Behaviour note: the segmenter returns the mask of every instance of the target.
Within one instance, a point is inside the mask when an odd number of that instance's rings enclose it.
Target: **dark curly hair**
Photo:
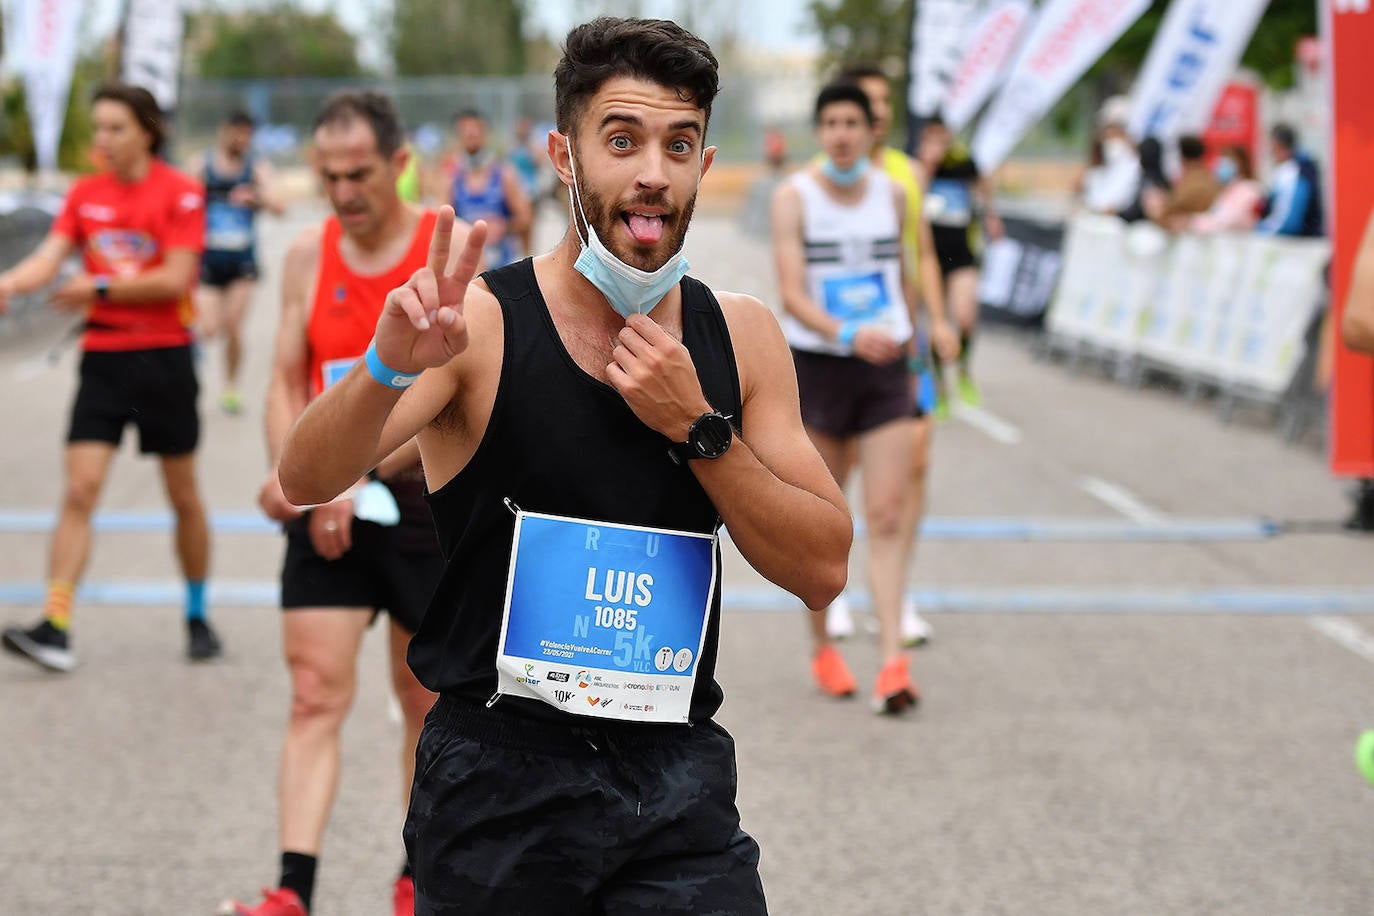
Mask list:
[[[558,129],[569,135],[573,124],[582,114],[589,100],[608,79],[623,76],[644,79],[675,90],[681,100],[695,103],[703,110],[708,123],[713,101],[719,90],[718,63],[708,44],[672,21],[628,18],[600,17],[570,30],[564,42],[563,55],[555,69],[555,113]]]

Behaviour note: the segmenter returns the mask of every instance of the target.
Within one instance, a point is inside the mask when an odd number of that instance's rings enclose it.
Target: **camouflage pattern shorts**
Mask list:
[[[671,912],[721,916],[766,916],[767,909],[758,871],[759,847],[740,827],[735,801],[736,775],[733,738],[713,721],[691,726],[654,726],[589,723],[589,727],[540,721],[469,699],[444,696],[435,704],[417,745],[416,772],[404,834],[416,886],[416,916],[463,914],[656,914]]]

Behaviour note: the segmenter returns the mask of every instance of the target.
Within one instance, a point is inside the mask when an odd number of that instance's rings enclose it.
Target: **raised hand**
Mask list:
[[[431,240],[427,265],[413,274],[406,284],[389,292],[378,322],[375,338],[378,356],[385,365],[400,372],[417,373],[425,369],[443,365],[466,348],[468,342],[467,323],[462,310],[467,287],[477,272],[486,238],[486,224],[481,220],[473,225],[458,256],[450,269],[450,256],[455,217],[452,207],[446,205],[440,208]]]

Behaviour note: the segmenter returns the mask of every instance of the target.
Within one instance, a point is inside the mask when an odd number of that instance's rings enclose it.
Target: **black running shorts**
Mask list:
[[[240,280],[257,280],[258,270],[253,249],[243,251],[230,251],[208,250],[202,255],[200,281],[204,285],[223,289]]]
[[[831,355],[793,349],[792,353],[798,381],[802,419],[807,427],[834,438],[846,438],[868,432],[894,420],[923,417],[924,413],[917,401],[915,380],[904,358],[884,366],[876,366],[856,357]]]
[[[968,227],[954,227],[932,226],[932,237],[942,276],[947,279],[952,273],[965,268],[976,268],[979,262],[970,245]]]
[[[436,540],[432,547],[422,548],[412,544],[398,545],[398,529],[357,520],[352,523],[352,548],[337,560],[329,561],[316,552],[308,536],[308,514],[285,525],[287,542],[281,577],[281,601],[283,610],[302,608],[354,608],[376,612],[384,610],[412,635],[417,629],[445,566]]]
[[[128,351],[87,351],[81,356],[79,388],[71,413],[67,442],[103,442],[118,446],[125,426],[131,423],[137,426],[141,453],[173,456],[195,452],[199,436],[199,418],[196,405],[198,385],[190,346]]]
[[[415,778],[404,835],[416,887],[416,916],[515,914],[651,916],[668,913],[762,916],[768,912],[758,872],[759,846],[741,829],[735,801],[736,779],[734,741],[724,729],[710,721],[693,726],[589,722],[584,726],[535,720],[497,704],[488,710],[480,700],[442,695],[430,712],[417,746]]]

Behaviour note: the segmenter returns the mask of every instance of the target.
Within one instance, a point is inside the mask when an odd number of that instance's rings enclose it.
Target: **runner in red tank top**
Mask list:
[[[366,352],[388,292],[425,266],[436,215],[401,201],[395,184],[407,161],[403,127],[388,97],[374,92],[340,92],[324,102],[313,130],[314,163],[335,214],[305,232],[290,245],[283,267],[282,305],[266,411],[267,441],[272,467],[258,499],[268,515],[284,524],[287,541],[282,577],[284,652],[292,680],[292,696],[279,773],[281,872],[279,885],[256,907],[230,902],[222,912],[244,916],[300,916],[309,912],[317,858],[338,775],[340,729],[352,702],[356,657],[364,633],[378,611],[388,611],[392,684],[404,714],[402,798],[409,796],[416,739],[434,697],[416,682],[404,655],[444,565],[423,493],[417,446],[409,443],[382,463],[372,480],[364,480],[337,501],[303,512],[285,500],[275,470],[282,443],[297,415]],[[413,916],[413,889],[408,864],[394,885],[395,913]],[[455,250],[466,238],[465,227],[454,235]]]
[[[198,387],[190,349],[190,293],[198,268],[204,229],[204,194],[199,184],[156,158],[163,141],[162,119],[156,101],[146,89],[110,84],[97,91],[93,104],[95,144],[111,167],[108,172],[80,179],[73,185],[47,237],[31,255],[0,276],[0,314],[12,296],[38,290],[54,280],[68,255],[80,249],[84,270],[61,285],[50,297],[52,307],[84,316],[79,390],[72,409],[65,456],[65,494],[50,550],[44,619],[34,627],[5,629],[3,647],[51,669],[65,672],[75,666],[68,629],[73,594],[90,552],[92,512],[126,425],[137,426],[141,452],[157,455],[176,522],[177,557],[187,582],[188,655],[193,661],[217,657],[222,649],[206,618],[206,580],[209,558],[208,526],[195,475],[195,450],[199,440]]]

